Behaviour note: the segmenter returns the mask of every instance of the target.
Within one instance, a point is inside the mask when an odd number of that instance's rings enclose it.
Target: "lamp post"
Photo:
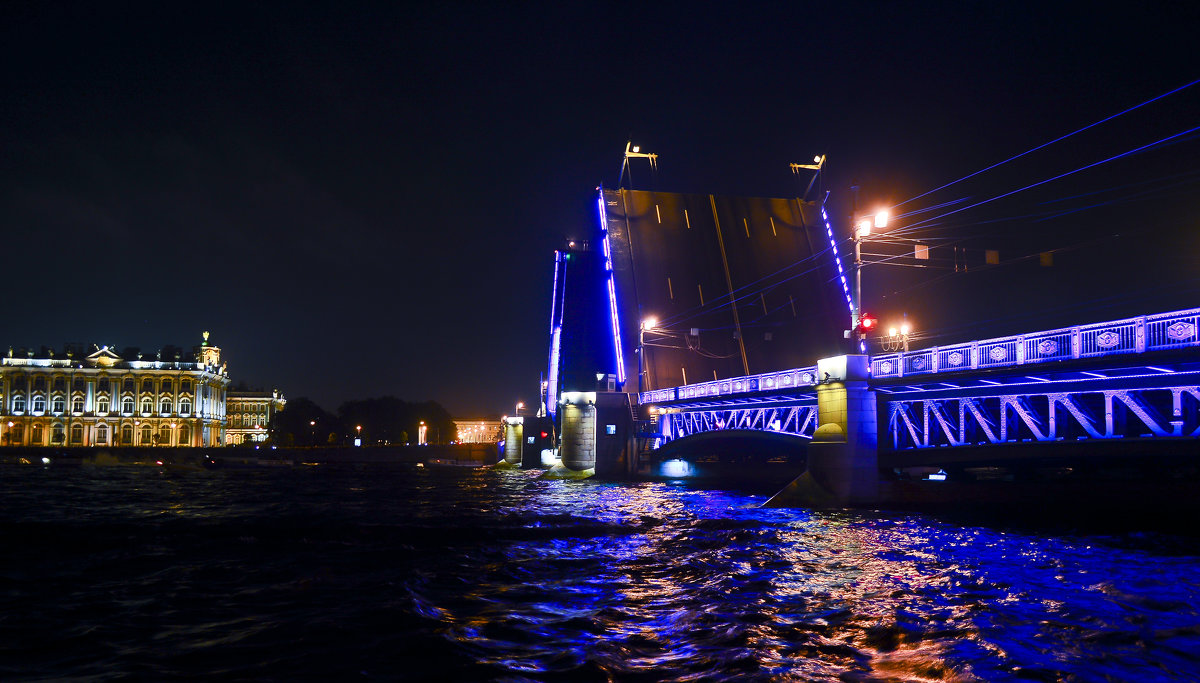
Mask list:
[[[655,330],[658,320],[654,317],[649,317],[641,321],[639,328],[638,355],[639,365],[639,382],[638,384],[639,394],[645,390],[644,384],[645,366],[645,332]]]
[[[881,340],[884,350],[889,352],[900,350],[904,352],[909,352],[909,335],[911,331],[911,327],[909,323],[905,322],[898,328],[894,327],[890,327],[888,331],[888,335]]]
[[[888,210],[882,209],[872,216],[866,216],[856,219],[854,230],[854,246],[855,250],[854,267],[855,274],[854,301],[852,320],[852,329],[859,330],[862,313],[862,281],[861,276],[863,264],[861,248],[863,243],[870,235],[873,228],[881,229],[887,226],[889,215]],[[859,351],[864,350],[861,345],[863,338],[859,332]]]
[[[315,420],[310,420],[310,447],[315,447],[315,424],[316,424]]]
[[[362,426],[360,425],[356,425],[356,432],[357,434],[356,438],[357,442],[356,445],[360,445],[361,443],[361,432]]]
[[[418,445],[426,445],[426,439],[427,427],[424,421],[420,421],[419,428],[419,432]]]

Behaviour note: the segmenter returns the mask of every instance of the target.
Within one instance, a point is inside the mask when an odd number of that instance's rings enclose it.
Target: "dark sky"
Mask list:
[[[848,185],[858,181],[864,204],[896,203],[1200,78],[1197,3],[1177,2],[1098,12],[1103,3],[785,3],[766,4],[459,3],[177,4],[18,2],[0,7],[0,209],[6,292],[0,344],[25,347],[79,342],[150,348],[198,343],[203,329],[223,348],[233,379],[312,398],[330,410],[349,398],[392,394],[410,400],[436,399],[457,415],[503,413],[518,399],[531,401],[545,360],[552,250],[594,221],[594,187],[614,184],[627,138],[660,155],[658,175],[634,165],[635,188],[791,197],[803,187],[787,164],[829,155],[824,187],[837,210],[848,213]],[[1160,147],[949,218],[930,237],[1002,244],[1006,255],[1063,247],[1053,275],[1016,265],[966,277],[922,272],[875,276],[875,306],[925,318],[931,343],[975,332],[964,316],[973,313],[1019,330],[1042,321],[998,306],[1027,298],[1030,311],[1075,308],[1086,320],[1197,305],[1197,195],[1200,149],[1193,133]],[[964,197],[976,202],[1200,125],[1200,85],[974,180],[905,205],[910,210]]]

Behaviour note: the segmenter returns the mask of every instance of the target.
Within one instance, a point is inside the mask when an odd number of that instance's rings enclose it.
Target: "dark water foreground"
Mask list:
[[[153,467],[62,468],[0,467],[0,680],[533,680],[537,681],[782,680],[1192,681],[1200,679],[1200,541],[1152,532],[1078,535],[966,525],[917,515],[758,509],[763,497],[658,483],[630,485],[540,480],[531,472],[397,467],[307,467],[230,471],[167,472]]]

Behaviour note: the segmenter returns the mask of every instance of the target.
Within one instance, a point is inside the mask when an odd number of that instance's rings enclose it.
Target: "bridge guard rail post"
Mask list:
[[[765,503],[770,507],[839,507],[875,504],[879,497],[877,413],[875,392],[868,389],[869,359],[866,355],[849,355],[819,360],[817,374],[818,426],[808,449],[806,472]]]

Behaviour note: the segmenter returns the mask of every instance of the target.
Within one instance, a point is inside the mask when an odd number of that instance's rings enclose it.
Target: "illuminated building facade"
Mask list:
[[[260,391],[228,391],[226,401],[227,427],[225,431],[225,443],[231,445],[260,442],[264,441],[268,435],[268,428],[277,413],[285,407],[287,401],[277,389],[270,392]]]
[[[89,353],[76,347],[60,353],[50,350],[12,352],[0,360],[0,446],[218,446],[223,444],[228,373],[220,358],[220,348],[209,345],[206,331],[203,342],[189,353],[177,347],[165,347],[152,357],[145,357],[134,348],[121,353],[104,345]]]
[[[454,422],[457,432],[457,439],[459,443],[496,443],[504,438],[504,425],[502,421],[494,419],[464,419],[454,418]]]

